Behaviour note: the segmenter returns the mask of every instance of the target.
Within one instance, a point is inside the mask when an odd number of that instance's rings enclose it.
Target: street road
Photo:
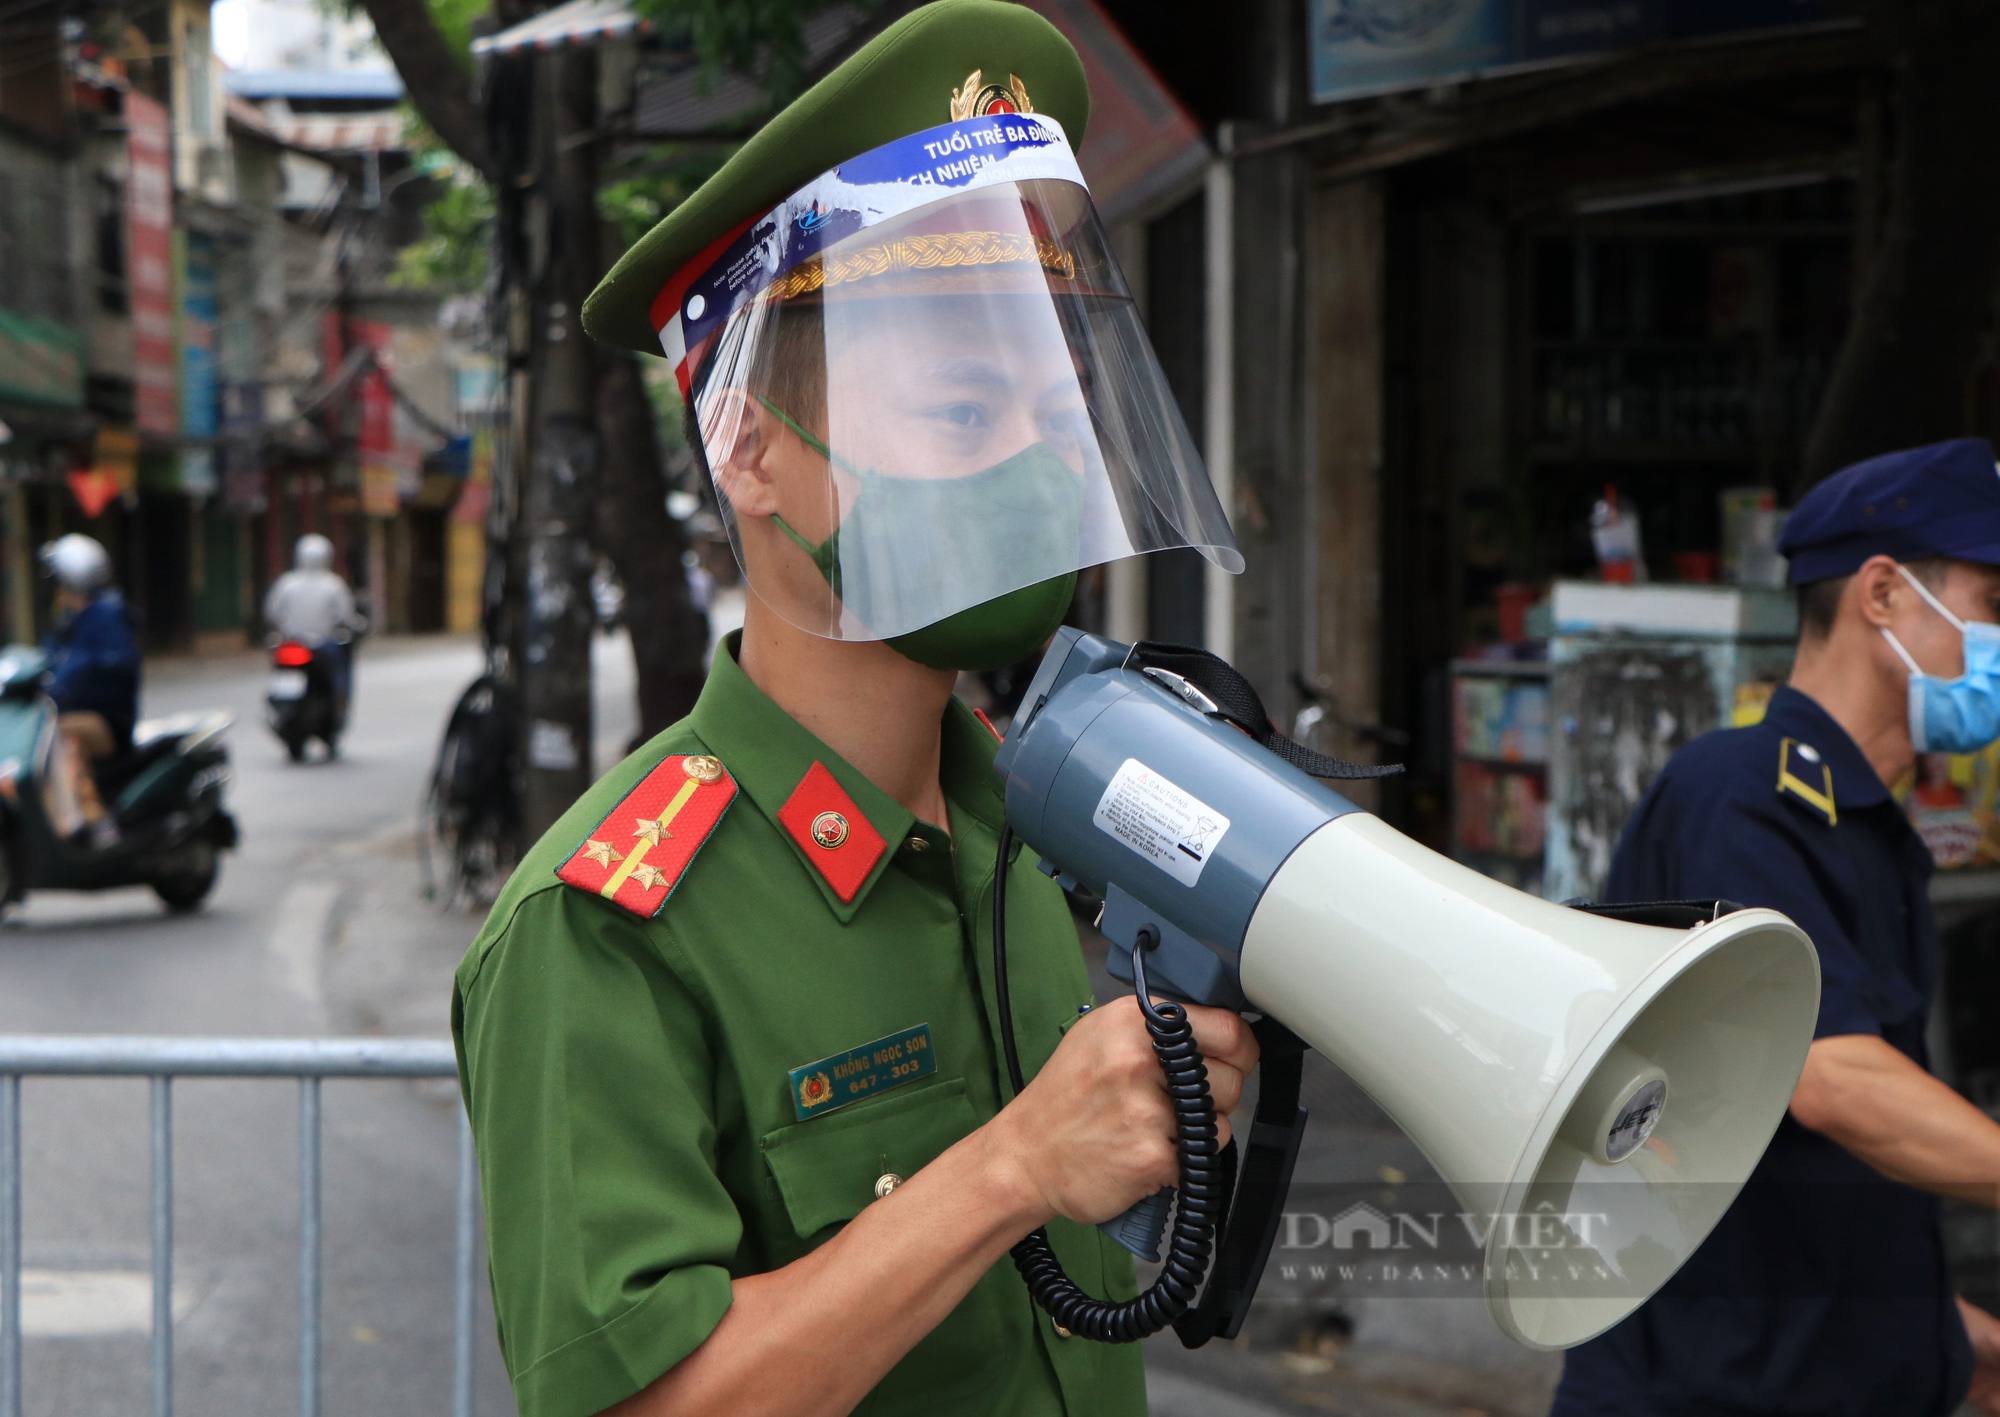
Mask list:
[[[338,761],[292,765],[262,723],[263,656],[254,654],[149,665],[144,708],[150,715],[217,706],[234,712],[232,804],[244,836],[203,912],[169,917],[148,890],[33,896],[0,924],[0,1032],[446,1036],[450,973],[480,922],[423,901],[414,830],[416,803],[449,708],[479,667],[471,642],[431,637],[369,643],[359,659],[354,720]],[[330,1082],[325,1085],[324,1412],[385,1417],[449,1410],[456,1090],[450,1083]],[[147,1092],[143,1080],[24,1083],[26,1411],[36,1417],[110,1417],[147,1411],[149,1330]],[[280,1414],[297,1410],[297,1083],[192,1079],[175,1085],[177,1390],[179,1412]],[[1155,1417],[1255,1417],[1329,1411],[1356,1417],[1441,1417],[1445,1413],[1542,1411],[1553,1369],[1499,1340],[1476,1299],[1374,1302],[1351,1295],[1333,1301],[1348,1327],[1328,1329],[1315,1302],[1260,1305],[1252,1345],[1220,1344],[1188,1354],[1167,1334],[1147,1345]],[[1328,1066],[1314,1058],[1306,1088],[1314,1119],[1300,1180],[1423,1174],[1422,1157]],[[621,639],[596,641],[597,768],[614,763],[633,733],[631,655]],[[494,1342],[482,1271],[478,1411],[514,1411]],[[1124,991],[1102,974],[1102,937],[1085,932],[1101,998]]]
[[[262,655],[149,665],[143,710],[150,714],[219,706],[234,711],[232,805],[244,835],[206,909],[190,917],[169,917],[148,890],[33,895],[0,926],[0,1031],[237,1035],[387,1034],[445,1036],[450,970],[479,922],[440,914],[420,899],[414,832],[416,802],[450,705],[479,667],[471,642],[434,638],[369,643],[359,657],[354,720],[338,761],[293,765],[261,722]],[[325,1085],[324,1410],[329,1413],[437,1414],[449,1403],[456,1094],[451,1084],[331,1081]],[[24,1084],[26,1411],[77,1417],[146,1412],[149,1323],[147,1105],[144,1081],[29,1081]],[[177,1407],[183,1413],[281,1413],[297,1410],[297,1083],[198,1079],[175,1084]],[[629,658],[607,653],[605,737],[615,745],[631,733]],[[514,1411],[485,1314],[480,1319],[479,1411]]]

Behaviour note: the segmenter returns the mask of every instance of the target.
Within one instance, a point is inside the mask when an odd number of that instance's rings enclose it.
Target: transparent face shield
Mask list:
[[[789,265],[767,258],[683,368],[731,544],[755,593],[794,625],[833,639],[898,637],[1019,589],[1134,554],[1190,545],[1232,573],[1243,567],[1223,512],[1172,398],[1080,180],[1032,176],[938,196],[863,226]]]

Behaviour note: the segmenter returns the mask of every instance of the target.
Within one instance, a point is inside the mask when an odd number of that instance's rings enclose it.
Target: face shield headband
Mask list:
[[[1242,569],[1229,527],[1172,397],[1061,129],[1034,114],[990,114],[921,133],[845,163],[725,242],[711,261],[675,279],[656,304],[663,348],[674,359],[733,550],[755,595],[796,627],[834,639],[901,641],[978,607],[996,625],[1003,606],[1023,606],[1018,635],[982,632],[984,659],[1021,640],[1030,654],[1064,609],[1078,572],[1152,550],[1192,546],[1231,573]]]
[[[727,234],[683,268],[653,302],[652,320],[685,399],[691,395],[695,373],[732,315],[767,292],[782,276],[806,265],[849,236],[928,205],[955,192],[970,192],[1015,182],[1051,179],[1086,185],[1061,126],[1042,114],[992,113],[923,131],[863,154],[818,177],[766,213]]]

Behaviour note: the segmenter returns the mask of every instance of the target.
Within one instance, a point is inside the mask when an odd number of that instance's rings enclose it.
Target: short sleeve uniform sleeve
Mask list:
[[[454,1007],[467,1097],[479,1150],[501,1342],[522,1417],[587,1417],[633,1394],[704,1342],[730,1304],[729,1262],[743,1234],[740,1214],[717,1176],[712,1064],[696,999],[663,957],[645,922],[574,891],[552,887],[523,898],[492,945],[462,970]]]

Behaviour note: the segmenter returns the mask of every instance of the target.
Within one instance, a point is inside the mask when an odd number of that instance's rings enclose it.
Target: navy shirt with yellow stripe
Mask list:
[[[779,1268],[817,1247],[874,1200],[884,1176],[908,1177],[997,1112],[1005,1099],[991,990],[990,888],[1003,808],[988,729],[955,701],[944,718],[942,774],[949,824],[920,822],[770,701],[735,664],[733,641],[721,649],[695,712],[635,753],[581,799],[523,861],[459,969],[452,1018],[485,1191],[492,1285],[504,1354],[523,1417],[587,1417],[636,1392],[700,1345],[729,1306],[731,1278]],[[1004,1258],[856,1409],[860,1413],[1141,1414],[1146,1406],[1138,1350],[1060,1337]],[[1073,924],[1059,890],[1019,855],[1008,872],[1010,970],[1024,1066],[1039,1067],[1091,995]],[[1092,1292],[1123,1299],[1135,1291],[1126,1254],[1091,1228],[1056,1220],[1049,1229],[1069,1273]],[[712,757],[738,790],[712,826],[688,808],[659,829],[655,803],[681,774],[707,771]],[[656,883],[599,888],[644,833],[683,843]],[[651,787],[642,812],[618,812],[629,793]],[[852,1102],[819,1090],[818,1076],[831,1088],[864,1084]],[[672,833],[708,828],[696,851]]]
[[[1553,1414],[1812,1414],[1816,1417],[1939,1417],[1954,1410],[1970,1385],[1971,1353],[1946,1270],[1937,1198],[1887,1179],[1830,1139],[1787,1115],[1746,1188],[1697,1253],[1653,1299],[1606,1335],[1570,1351]],[[1816,1036],[1876,1035],[1926,1067],[1925,1023],[1939,968],[1938,942],[1928,897],[1932,860],[1896,802],[1850,736],[1807,694],[1782,686],[1760,725],[1708,734],[1677,753],[1649,790],[1622,838],[1606,891],[1607,900],[1725,899],[1784,911],[1810,935],[1821,961],[1822,995]]]

